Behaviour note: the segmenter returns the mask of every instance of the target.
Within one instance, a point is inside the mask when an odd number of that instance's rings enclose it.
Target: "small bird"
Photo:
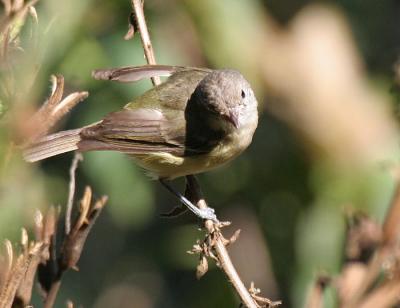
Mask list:
[[[143,66],[98,70],[93,72],[93,77],[97,79],[131,82],[155,76],[170,76],[166,81],[146,92],[129,103],[121,110],[106,115],[101,121],[76,129],[68,130],[42,137],[24,149],[24,159],[29,162],[34,162],[67,152],[76,150],[80,152],[105,150],[118,151],[129,155],[154,178],[158,180],[172,192],[197,215],[204,219],[216,219],[213,209],[202,211],[196,207],[182,195],[174,191],[165,181],[183,176],[201,173],[218,167],[232,160],[245,150],[250,144],[258,122],[257,100],[249,83],[238,71],[229,69],[213,70],[205,68],[198,68],[161,65],[147,65]]]

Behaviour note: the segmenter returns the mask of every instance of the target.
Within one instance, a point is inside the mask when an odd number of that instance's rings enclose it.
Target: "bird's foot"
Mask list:
[[[219,221],[216,216],[215,211],[214,209],[209,207],[201,209],[195,206],[196,210],[192,212],[200,218],[206,220],[211,220],[216,223],[220,222]]]

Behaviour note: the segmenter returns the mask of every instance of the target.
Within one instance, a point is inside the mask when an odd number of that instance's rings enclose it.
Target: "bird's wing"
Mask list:
[[[168,80],[155,87],[152,88],[133,100],[125,106],[126,109],[149,108],[155,109],[160,108],[164,110],[176,110],[184,112],[192,94],[195,90],[199,83],[210,71],[209,69],[183,68],[172,73]]]
[[[138,108],[133,110],[128,109],[108,114],[100,123],[86,128],[81,133],[82,140],[78,145],[79,149],[83,151],[92,150],[113,150],[131,154],[142,154],[158,152],[165,152],[180,156],[184,155],[185,147],[185,127],[186,123],[183,114],[178,112],[173,120],[167,119],[159,110]]]
[[[121,82],[134,82],[138,81],[142,79],[161,76],[169,76],[177,72],[190,70],[191,71],[204,71],[208,72],[210,69],[202,68],[197,68],[177,66],[165,65],[144,65],[142,66],[129,66],[116,68],[106,69],[97,69],[92,72],[92,78],[99,80],[109,80]]]
[[[84,129],[81,134],[82,140],[78,145],[80,151],[95,150],[113,150],[131,154],[141,154],[159,152],[166,152],[179,156],[183,156],[188,153],[192,155],[209,151],[209,146],[205,147],[198,146],[205,142],[197,142],[198,137],[190,135],[195,140],[196,148],[189,149],[186,140],[186,128],[185,112],[189,98],[198,84],[210,71],[209,69],[158,65],[147,65],[138,67],[129,67],[107,70],[98,70],[94,74],[97,79],[115,80],[128,82],[165,74],[170,76],[168,81],[151,89],[125,106],[123,110],[109,114],[99,123]]]

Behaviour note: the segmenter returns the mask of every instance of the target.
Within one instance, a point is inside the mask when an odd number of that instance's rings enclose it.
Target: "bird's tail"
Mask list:
[[[82,130],[82,128],[76,129],[68,130],[42,137],[33,143],[27,146],[23,151],[23,156],[26,161],[31,162],[35,162],[41,160],[64,153],[76,150],[78,149],[78,144],[81,140],[80,133]]]

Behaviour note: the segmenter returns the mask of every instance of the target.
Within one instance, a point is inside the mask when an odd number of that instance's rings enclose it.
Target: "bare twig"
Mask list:
[[[157,63],[156,62],[153,48],[151,42],[145,19],[143,8],[144,0],[131,0],[132,7],[134,12],[134,16],[141,38],[143,47],[145,54],[146,59],[148,63],[153,65]],[[152,77],[152,81],[154,86],[158,85],[162,82],[159,77]]]
[[[58,277],[60,278],[53,282],[49,291],[46,296],[46,298],[44,302],[44,308],[50,308],[54,307],[54,304],[59,290],[61,285],[61,277]]]
[[[211,248],[215,251],[215,257],[217,260],[217,264],[224,272],[240,297],[243,304],[247,307],[260,307],[259,303],[267,307],[279,306],[280,302],[273,302],[268,299],[258,296],[257,293],[251,294],[242,281],[231,260],[226,247],[231,242],[224,238],[220,230],[220,226],[216,224],[211,220],[206,220],[204,224],[208,234],[207,236],[211,238],[210,242],[212,246]],[[187,176],[187,184],[190,191],[190,200],[200,208],[203,209],[207,208],[207,204],[202,195],[201,189],[196,179],[193,175]],[[204,264],[204,260],[202,258],[202,264]]]
[[[83,161],[83,157],[82,154],[77,152],[76,154],[75,152],[74,158],[71,165],[69,173],[70,173],[69,192],[66,210],[65,221],[65,234],[69,234],[71,229],[71,215],[73,203],[75,192],[75,176],[76,170],[78,166],[79,161]]]

